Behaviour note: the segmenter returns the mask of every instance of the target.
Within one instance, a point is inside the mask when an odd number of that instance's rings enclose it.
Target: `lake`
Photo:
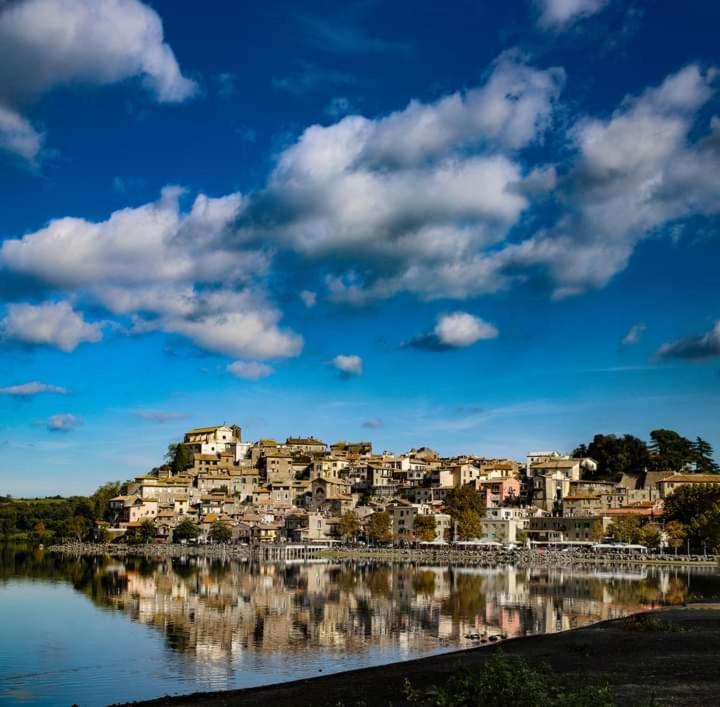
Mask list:
[[[94,706],[196,691],[248,687],[408,659],[478,645],[470,636],[512,636],[560,631],[663,604],[720,594],[720,578],[714,568],[594,567],[518,569],[511,567],[486,568],[383,564],[369,561],[266,565],[193,558],[152,561],[138,558],[72,558],[0,547],[0,704]]]

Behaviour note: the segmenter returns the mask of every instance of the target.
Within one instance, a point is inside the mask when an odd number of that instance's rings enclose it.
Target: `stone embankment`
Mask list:
[[[46,547],[45,551],[80,556],[88,556],[111,555],[117,557],[121,556],[160,557],[179,557],[196,556],[223,559],[238,559],[245,560],[249,559],[250,553],[248,546],[236,545],[198,545],[164,544],[131,545],[119,544],[65,543]]]
[[[326,557],[334,559],[374,559],[383,561],[404,563],[409,562],[421,562],[431,564],[462,564],[492,567],[505,564],[521,567],[538,566],[556,567],[577,564],[668,564],[717,565],[720,560],[719,556],[655,554],[619,552],[605,552],[599,553],[583,550],[572,550],[568,551],[525,549],[509,550],[498,548],[484,548],[462,549],[449,547],[441,548],[386,549],[382,548],[338,548],[327,552]]]

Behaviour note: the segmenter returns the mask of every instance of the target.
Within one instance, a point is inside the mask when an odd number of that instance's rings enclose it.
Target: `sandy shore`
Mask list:
[[[205,707],[284,705],[290,707],[328,707],[364,705],[406,705],[403,688],[405,679],[409,679],[415,689],[422,691],[445,683],[450,675],[459,668],[474,671],[499,649],[506,654],[522,656],[532,664],[548,664],[565,681],[587,680],[608,682],[618,704],[717,705],[720,698],[720,603],[655,610],[641,615],[644,619],[659,619],[650,623],[654,628],[638,630],[637,619],[630,618],[599,623],[592,626],[556,634],[512,639],[488,646],[417,660],[259,688],[164,698],[135,704],[160,706],[181,705]]]

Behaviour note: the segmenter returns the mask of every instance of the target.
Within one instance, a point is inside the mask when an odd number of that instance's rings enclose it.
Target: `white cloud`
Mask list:
[[[579,20],[595,14],[601,10],[608,4],[609,0],[535,0],[540,12],[538,23],[543,27],[559,30],[566,29]]]
[[[159,102],[180,102],[192,96],[197,88],[195,83],[183,76],[170,46],[164,42],[162,21],[153,9],[138,0],[23,0],[0,5],[0,146],[28,159],[35,159],[40,148],[40,137],[28,122],[18,114],[21,106],[55,88],[74,84],[105,86],[138,76]],[[7,116],[15,114],[16,120],[9,122]]]
[[[0,394],[9,395],[19,397],[29,397],[44,393],[57,394],[65,394],[68,392],[64,387],[42,383],[38,381],[33,381],[28,383],[9,386],[0,388]]]
[[[227,366],[227,370],[236,377],[248,380],[257,380],[269,376],[275,371],[271,366],[259,362],[249,361],[236,361]]]
[[[58,414],[50,417],[47,421],[46,425],[48,430],[55,432],[65,432],[75,428],[82,424],[82,420],[78,417],[72,414]]]
[[[17,155],[22,158],[31,162],[37,158],[43,142],[43,136],[24,118],[18,113],[0,103],[0,150],[8,151]]]
[[[317,293],[313,291],[304,290],[300,292],[300,297],[307,309],[314,307],[317,302]]]
[[[434,333],[437,337],[440,343],[453,347],[465,347],[473,344],[480,340],[497,338],[499,332],[495,326],[479,318],[464,312],[457,312],[441,316],[434,329]]]
[[[66,300],[37,305],[25,304],[8,304],[6,316],[0,321],[0,331],[5,338],[30,345],[46,345],[56,347],[65,352],[71,352],[84,342],[98,342],[102,337],[102,323],[88,323]]]
[[[338,355],[332,359],[332,365],[345,376],[357,376],[362,374],[363,370],[363,363],[361,357],[356,355]]]
[[[634,325],[630,327],[628,331],[622,340],[622,346],[632,346],[636,344],[640,339],[646,328],[646,324],[640,323]]]

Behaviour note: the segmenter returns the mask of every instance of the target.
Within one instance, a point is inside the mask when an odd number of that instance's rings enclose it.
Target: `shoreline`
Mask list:
[[[716,704],[720,688],[720,602],[656,609],[557,633],[519,637],[484,646],[396,663],[258,687],[163,697],[140,702],[119,704],[152,707],[195,705],[202,707],[224,707],[232,705],[251,707],[280,704],[290,707],[335,707],[339,705],[409,705],[405,695],[406,679],[419,694],[430,694],[435,687],[444,685],[456,670],[476,671],[497,652],[524,658],[531,666],[548,665],[561,681],[607,682],[617,704],[659,704],[707,705]]]
[[[414,563],[492,567],[510,565],[518,567],[565,567],[579,564],[608,565],[644,565],[678,567],[720,567],[720,560],[717,556],[655,555],[629,555],[621,553],[607,553],[600,555],[594,553],[580,552],[525,550],[509,551],[453,549],[359,549],[351,548],[333,549],[329,548],[320,552],[318,559],[330,561],[357,560],[370,560],[395,563]],[[43,547],[45,552],[79,556],[154,557],[183,557],[187,556],[250,561],[252,557],[252,547],[240,545],[186,545],[164,544],[132,545],[114,544],[66,543]]]

